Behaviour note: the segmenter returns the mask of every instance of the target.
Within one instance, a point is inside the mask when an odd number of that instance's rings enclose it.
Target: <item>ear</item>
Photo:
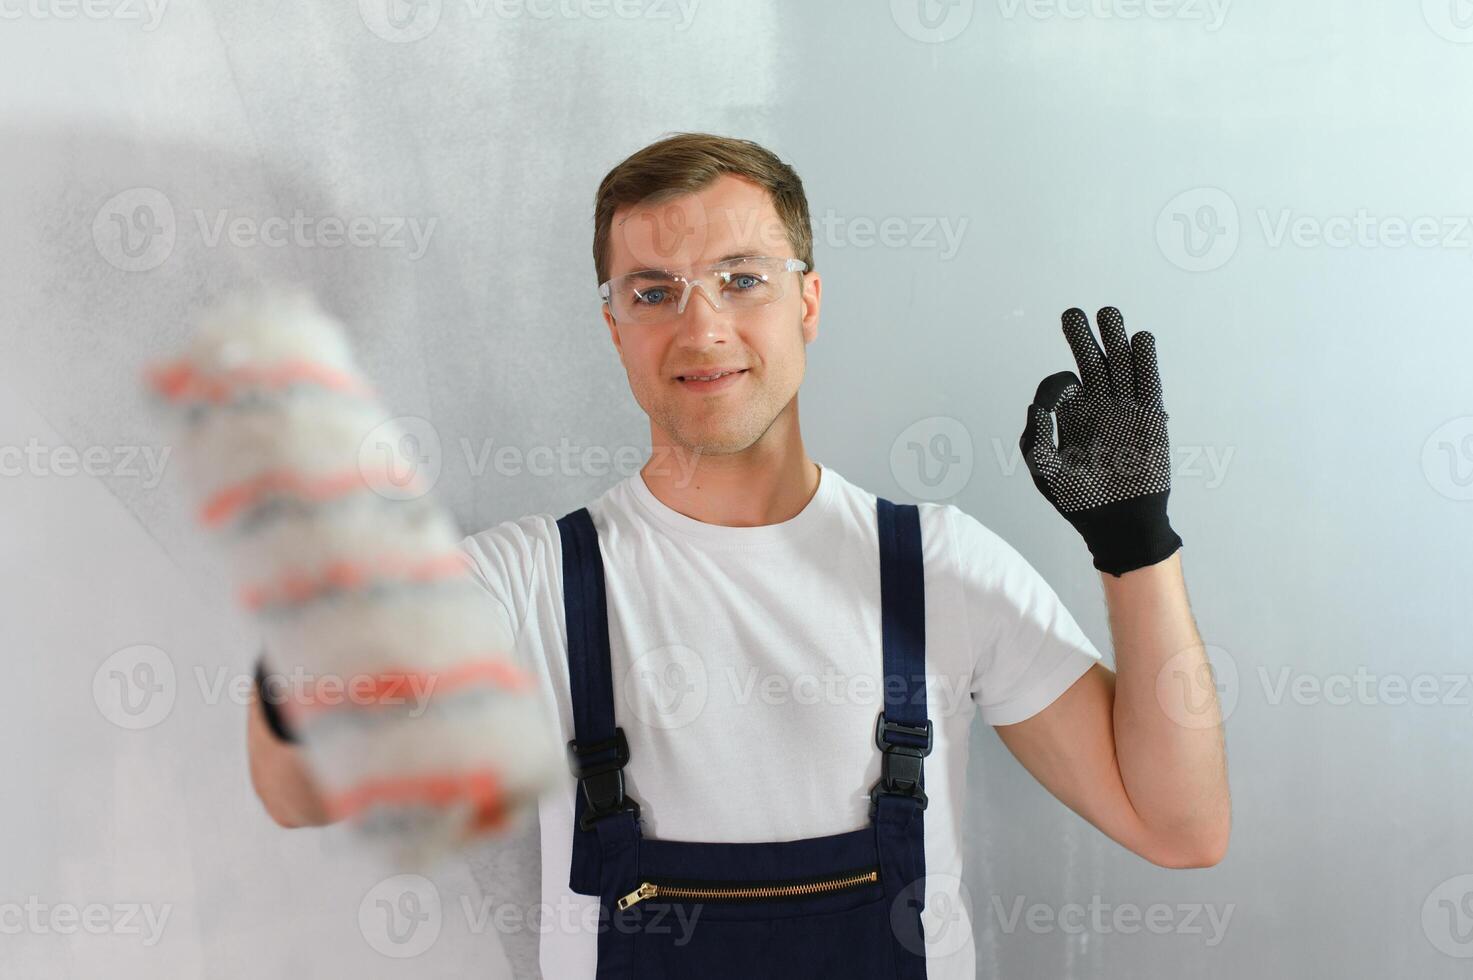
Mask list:
[[[821,302],[821,278],[817,272],[802,273],[803,286],[801,298],[803,313],[801,322],[805,344],[813,342],[817,336]]]
[[[601,308],[602,315],[608,329],[612,341],[619,355],[622,363],[623,358],[622,351],[622,345],[617,324],[610,311],[607,303],[604,303]]]

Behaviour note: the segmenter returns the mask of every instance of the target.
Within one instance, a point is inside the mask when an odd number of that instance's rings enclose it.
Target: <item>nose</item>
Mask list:
[[[721,312],[720,300],[713,295],[704,281],[699,280],[691,283],[687,289],[677,310],[677,323],[681,340],[686,345],[699,348],[724,341],[731,328],[728,317]],[[692,301],[692,293],[698,289],[704,301]]]
[[[694,279],[689,281],[686,288],[683,292],[677,308],[677,315],[683,315],[694,291],[699,290],[704,297],[707,303],[713,310],[720,311],[721,307],[719,296],[713,292],[705,279]]]

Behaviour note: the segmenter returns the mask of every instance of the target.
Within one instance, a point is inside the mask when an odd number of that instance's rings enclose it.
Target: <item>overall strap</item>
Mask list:
[[[616,727],[604,574],[596,529],[586,507],[557,520],[562,548],[562,571],[570,689],[575,738],[568,742],[569,767],[580,785],[576,800],[570,889],[578,894],[599,895],[602,850],[596,824],[606,818],[629,814],[638,822],[639,804],[625,794],[623,770],[630,757],[623,729]]]
[[[881,777],[871,789],[871,818],[876,831],[887,901],[892,910],[906,910],[902,916],[892,911],[891,923],[896,941],[896,979],[924,980],[928,974],[921,914],[925,907],[926,872],[923,812],[927,806],[922,762],[932,749],[932,723],[928,717],[925,681],[925,611],[922,548],[918,506],[895,504],[877,497],[877,517],[879,534],[884,678],[884,709],[877,718],[875,740],[882,752]]]
[[[925,681],[925,609],[922,546],[918,506],[897,504],[877,497],[877,518],[879,535],[884,683],[884,709],[877,718],[875,740],[882,753],[882,777],[871,790],[872,804],[877,807],[880,794],[912,797],[923,810],[927,802],[924,791],[922,758],[932,750],[932,724],[928,717]]]

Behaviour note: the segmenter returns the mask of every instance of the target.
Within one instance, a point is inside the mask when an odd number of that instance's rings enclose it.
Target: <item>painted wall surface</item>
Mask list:
[[[241,282],[269,276],[307,283],[346,324],[386,403],[433,426],[441,496],[468,533],[525,513],[567,513],[639,468],[650,432],[600,318],[590,251],[593,191],[608,168],[661,134],[698,129],[758,140],[798,168],[810,199],[825,306],[801,396],[807,451],[863,487],[893,499],[951,501],[1002,535],[1045,575],[1102,651],[1111,647],[1100,582],[1078,537],[1038,495],[1015,448],[1037,380],[1073,365],[1058,328],[1064,308],[1114,305],[1157,338],[1174,451],[1172,505],[1194,610],[1212,654],[1227,724],[1235,823],[1229,856],[1213,869],[1164,871],[1123,850],[1048,795],[981,724],[974,729],[966,874],[981,977],[1463,977],[1473,961],[1473,872],[1469,586],[1473,578],[1472,142],[1466,96],[1473,78],[1473,14],[1465,0],[994,0],[784,3],[761,0],[377,0],[332,4],[0,0],[0,644],[8,681],[0,686],[0,973],[7,977],[535,977],[538,930],[515,913],[538,905],[537,829],[487,844],[437,883],[436,935],[402,942],[380,915],[394,890],[355,860],[340,829],[283,831],[264,816],[246,774],[243,690],[259,640],[185,513],[184,488],[136,382],[143,362],[179,347],[202,308]],[[101,934],[66,926],[66,912],[103,904]]]

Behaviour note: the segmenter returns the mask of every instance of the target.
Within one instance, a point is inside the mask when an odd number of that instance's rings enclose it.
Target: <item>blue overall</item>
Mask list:
[[[872,788],[869,824],[860,830],[790,841],[721,843],[645,838],[641,832],[639,804],[625,793],[623,768],[629,761],[628,743],[615,719],[605,586],[597,533],[586,507],[559,519],[575,739],[568,743],[570,765],[578,784],[570,881],[571,891],[601,898],[596,980],[753,980],[776,977],[923,980],[926,975],[921,914],[924,907],[923,758],[932,749],[925,688],[924,589],[918,509],[877,499],[885,707],[876,718],[875,740],[881,754],[881,777]],[[773,787],[753,786],[747,796],[757,806]]]

